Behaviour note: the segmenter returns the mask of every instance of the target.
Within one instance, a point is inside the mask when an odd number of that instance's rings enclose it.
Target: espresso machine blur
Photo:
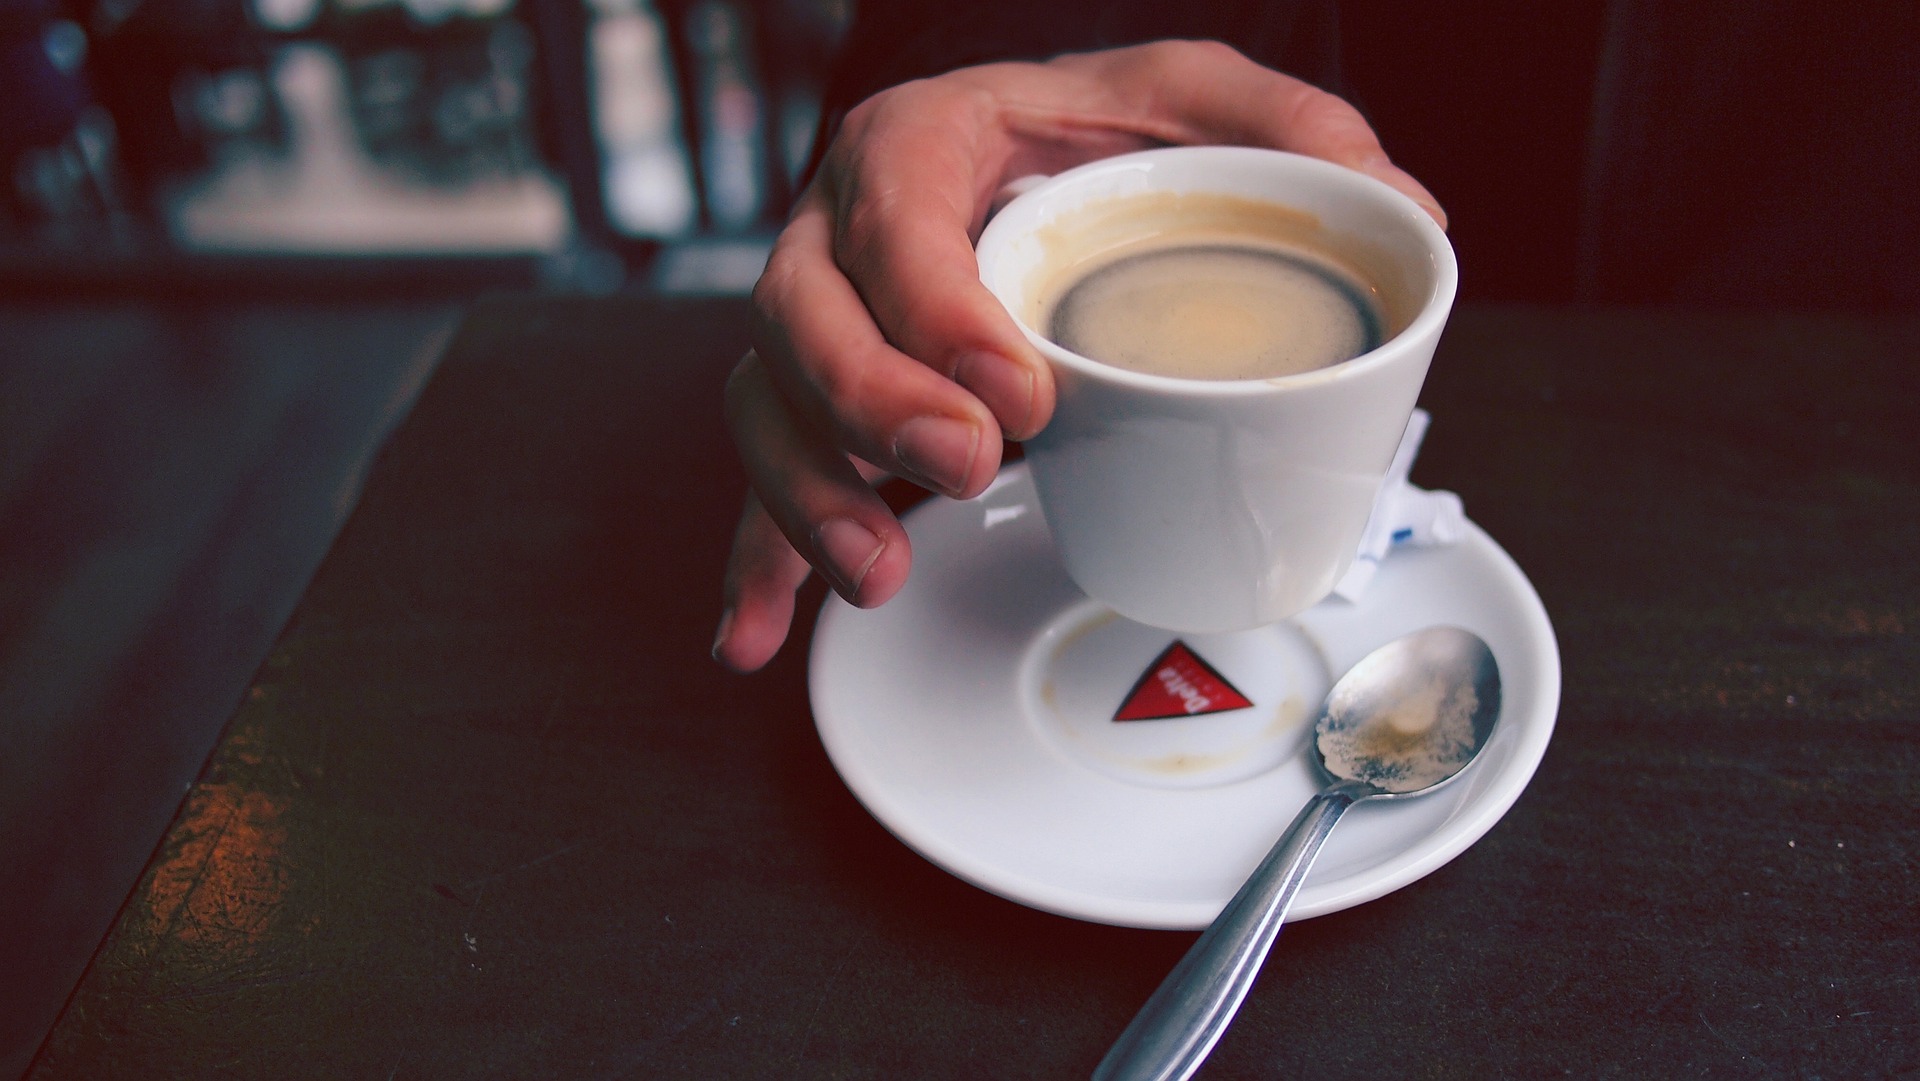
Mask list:
[[[850,12],[842,0],[0,0],[0,162],[8,178],[0,210],[0,247],[17,263],[23,251],[97,257],[103,252],[362,255],[522,255],[564,267],[557,280],[598,292],[633,278],[634,261],[678,241],[767,235],[783,214],[814,134],[827,61]]]

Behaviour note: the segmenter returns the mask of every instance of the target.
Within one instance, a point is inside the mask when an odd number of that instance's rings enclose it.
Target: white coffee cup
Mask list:
[[[1059,397],[1053,419],[1026,447],[1041,506],[1066,569],[1083,591],[1132,620],[1184,633],[1248,630],[1292,616],[1327,597],[1352,562],[1375,497],[1410,416],[1458,287],[1455,257],[1444,233],[1419,205],[1377,180],[1324,161],[1276,151],[1234,147],[1175,147],[1109,158],[1054,176],[1018,195],[991,219],[976,246],[981,277],[1052,366]],[[1033,325],[1037,292],[1075,252],[1075,224],[1123,199],[1161,193],[1219,195],[1268,202],[1303,213],[1317,244],[1337,252],[1389,297],[1382,345],[1348,361],[1293,375],[1234,381],[1175,378],[1112,367],[1075,354],[1046,339]]]

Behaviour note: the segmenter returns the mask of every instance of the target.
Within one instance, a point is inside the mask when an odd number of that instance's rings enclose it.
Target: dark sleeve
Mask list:
[[[860,4],[825,97],[829,123],[861,100],[889,86],[971,65],[1002,60],[1039,60],[1063,53],[1116,47],[1163,39],[1211,39],[1228,43],[1259,62],[1338,93],[1341,89],[1337,11],[1334,0],[1046,0],[1042,3],[1008,0],[868,0]]]

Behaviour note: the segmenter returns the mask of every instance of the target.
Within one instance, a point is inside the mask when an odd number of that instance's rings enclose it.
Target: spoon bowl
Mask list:
[[[1500,680],[1492,652],[1476,634],[1456,627],[1433,627],[1401,637],[1375,650],[1349,670],[1332,689],[1315,722],[1311,759],[1326,780],[1366,785],[1366,798],[1420,795],[1440,787],[1457,776],[1485,744],[1499,715]]]
[[[1432,627],[1409,634],[1376,649],[1339,679],[1316,718],[1309,757],[1327,784],[1310,800],[1255,871],[1141,1009],[1094,1072],[1095,1081],[1184,1081],[1199,1067],[1232,1020],[1258,972],[1311,865],[1341,815],[1358,800],[1418,797],[1459,777],[1491,736],[1500,712],[1500,677],[1491,650],[1476,634],[1457,627]]]

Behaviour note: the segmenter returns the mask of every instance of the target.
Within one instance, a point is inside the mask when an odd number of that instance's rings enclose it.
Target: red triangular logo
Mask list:
[[[1176,640],[1151,664],[1126,697],[1113,719],[1117,722],[1197,716],[1252,707],[1252,703],[1183,642]]]

